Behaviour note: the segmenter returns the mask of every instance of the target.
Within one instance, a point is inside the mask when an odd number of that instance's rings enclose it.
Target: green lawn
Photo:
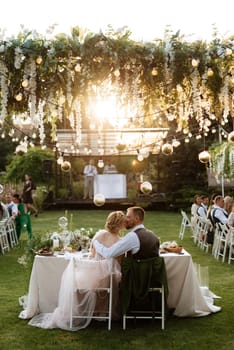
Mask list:
[[[18,318],[21,308],[18,303],[18,298],[27,292],[30,270],[25,270],[16,260],[23,254],[27,237],[26,232],[22,235],[19,246],[3,256],[0,254],[0,278],[1,282],[0,293],[0,350],[23,350],[32,349],[37,350],[41,349],[46,350],[74,350],[119,349],[123,350],[128,349],[132,350],[139,349],[184,349],[188,350],[207,349],[234,349],[233,329],[234,319],[234,309],[233,305],[234,285],[233,266],[214,259],[210,253],[206,254],[193,244],[190,231],[187,229],[182,245],[192,254],[194,262],[209,267],[210,289],[216,294],[222,296],[222,299],[216,299],[216,305],[222,306],[222,312],[201,318],[187,318],[183,319],[171,317],[166,322],[166,329],[162,332],[159,321],[153,324],[146,320],[142,322],[138,321],[135,328],[129,321],[127,330],[123,332],[121,323],[113,323],[112,331],[108,332],[105,324],[97,322],[92,323],[87,329],[76,332],[71,332],[59,330],[45,330],[29,326],[26,321]],[[181,215],[173,212],[167,212],[147,211],[145,225],[155,231],[162,241],[177,240],[181,221]],[[109,211],[105,210],[68,211],[68,217],[73,213],[73,228],[92,227],[96,230],[103,227]],[[57,229],[57,221],[60,216],[65,216],[63,211],[50,211],[41,213],[38,218],[31,217],[34,236],[43,234]]]

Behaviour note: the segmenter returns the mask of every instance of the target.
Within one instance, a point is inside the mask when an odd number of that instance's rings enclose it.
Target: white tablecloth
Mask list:
[[[211,313],[220,311],[220,307],[213,305],[213,294],[208,290],[200,288],[194,267],[191,255],[185,251],[182,256],[174,253],[163,254],[165,261],[167,273],[169,293],[167,302],[170,309],[174,309],[174,315],[180,317],[192,317],[205,316]],[[26,305],[24,310],[20,313],[19,317],[23,319],[28,319],[39,313],[48,313],[53,312],[57,305],[61,279],[63,272],[68,264],[69,260],[72,255],[67,254],[64,256],[51,257],[37,256],[35,257],[31,275]]]

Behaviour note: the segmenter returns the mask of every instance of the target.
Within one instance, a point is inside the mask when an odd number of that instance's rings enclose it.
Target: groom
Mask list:
[[[159,256],[159,249],[160,243],[158,237],[151,231],[145,228],[144,223],[143,225],[145,212],[143,208],[135,206],[127,209],[126,220],[126,228],[131,230],[127,235],[117,242],[110,247],[106,247],[97,240],[93,242],[95,248],[97,252],[105,258],[110,258],[119,256],[127,252],[127,255],[137,259],[146,259],[155,257]]]

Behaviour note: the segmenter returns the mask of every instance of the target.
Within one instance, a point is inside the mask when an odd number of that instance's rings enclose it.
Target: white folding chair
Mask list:
[[[161,257],[155,257],[157,258],[139,260],[135,259],[124,258],[122,264],[122,274],[121,289],[123,313],[123,329],[126,330],[126,319],[142,319],[161,320],[161,330],[165,329],[166,306],[167,284],[167,279],[164,259]],[[141,290],[142,286],[139,285],[140,291],[137,291],[134,279],[137,275],[138,282],[142,279],[142,272],[144,275],[143,280],[144,280],[143,284],[145,284],[147,274],[150,279],[146,282],[148,287],[144,290]],[[155,259],[159,260],[158,261],[156,269],[152,268]],[[132,281],[131,286],[131,290],[126,292],[129,287],[129,280]],[[140,300],[143,302],[141,306]],[[147,305],[145,308],[145,301]],[[158,301],[159,305],[156,305]]]
[[[15,222],[13,218],[14,217],[9,217],[6,222],[6,230],[11,248],[12,248],[18,244],[18,239],[16,231]]]
[[[117,262],[113,259],[99,260],[81,260],[73,257],[73,291],[71,300],[70,317],[70,330],[77,325],[73,326],[74,320],[83,320],[86,326],[90,323],[92,319],[99,320],[108,320],[107,324],[108,330],[111,330],[113,294],[113,280],[115,272],[114,273],[113,265]],[[91,308],[89,310],[89,302],[87,297],[87,308],[84,304],[84,298],[87,293],[90,293],[91,298],[95,295],[97,301],[95,306],[90,302]],[[86,277],[86,281],[83,285],[81,280],[78,276],[84,267],[87,271]],[[98,309],[97,306],[99,297],[105,299],[106,303],[98,303],[104,305],[104,309]],[[101,271],[105,272],[103,276],[101,276]],[[82,309],[78,306],[82,304]],[[89,277],[91,281],[87,281]],[[95,283],[91,282],[95,280]],[[92,273],[93,277],[90,275]]]
[[[7,235],[6,226],[6,222],[7,221],[3,220],[1,221],[0,222],[0,245],[2,253],[3,254],[5,254],[5,251],[10,251],[10,247]]]
[[[229,235],[230,227],[226,224],[224,224],[218,223],[217,226],[218,227],[217,232],[217,241],[216,254],[216,258],[219,259],[219,257],[222,257],[222,262],[226,261],[225,260],[227,250]]]
[[[181,210],[182,220],[179,234],[179,238],[182,239],[183,239],[186,228],[189,227],[193,235],[193,228],[190,220],[185,211]]]
[[[198,216],[197,221],[197,242],[198,246],[207,252],[208,252],[209,248],[209,244],[207,241],[207,237],[209,230],[210,229],[212,225],[209,219],[204,218],[200,216]]]

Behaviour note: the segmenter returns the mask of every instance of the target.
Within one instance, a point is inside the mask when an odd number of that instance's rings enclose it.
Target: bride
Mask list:
[[[111,271],[114,272],[113,285],[113,292],[112,315],[112,319],[118,319],[119,315],[118,287],[121,277],[120,258],[116,259],[103,259],[95,250],[91,243],[91,259],[72,258],[69,263],[62,276],[59,294],[58,305],[52,313],[46,313],[37,315],[32,318],[29,323],[30,325],[42,328],[58,328],[75,331],[87,327],[95,316],[105,315],[108,309],[108,297],[107,293],[94,292],[96,288],[107,287]],[[121,211],[114,211],[108,215],[105,225],[105,229],[99,230],[95,235],[92,241],[97,239],[108,247],[112,245],[120,239],[120,233],[125,227],[125,214]],[[85,317],[75,319],[71,328],[70,321],[71,305],[76,304],[73,308],[73,313],[76,317],[85,315]]]

